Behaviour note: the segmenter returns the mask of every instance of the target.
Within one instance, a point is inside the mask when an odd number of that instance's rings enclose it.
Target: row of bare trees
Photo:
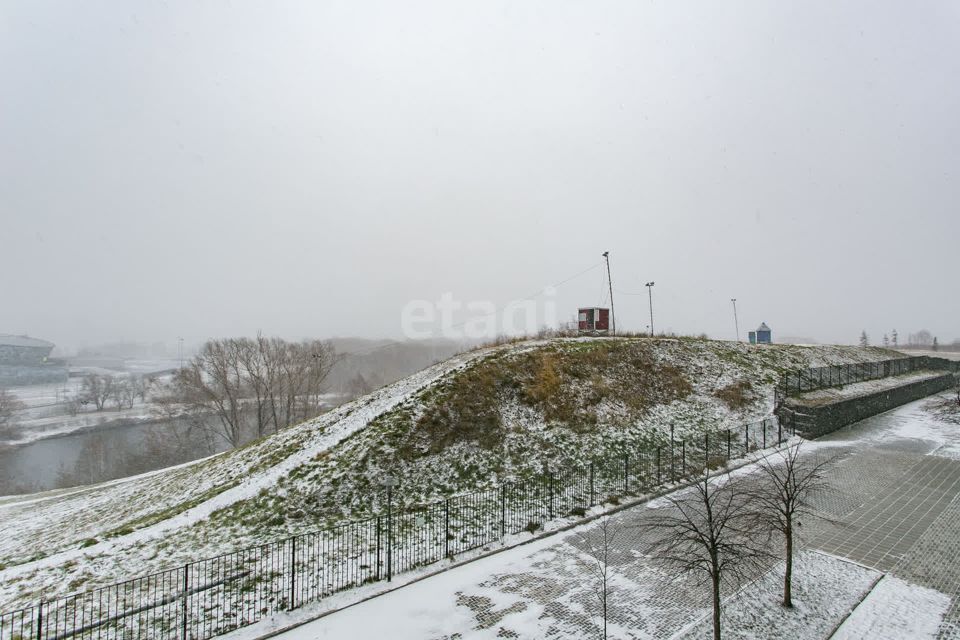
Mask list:
[[[316,340],[293,342],[258,335],[256,339],[246,338],[209,340],[183,369],[178,370],[173,379],[173,394],[169,400],[183,408],[185,414],[210,425],[233,448],[252,438],[258,438],[319,415],[324,409],[323,396],[327,377],[338,359],[335,349],[327,342]]]
[[[675,573],[691,576],[699,587],[709,585],[711,594],[713,634],[715,640],[721,640],[722,588],[727,582],[740,586],[764,569],[780,555],[775,550],[779,545],[785,565],[781,605],[792,608],[794,554],[801,520],[825,517],[812,507],[811,497],[827,488],[824,478],[825,467],[833,460],[802,456],[799,442],[757,462],[757,473],[749,476],[711,478],[706,475],[687,489],[667,498],[670,507],[658,508],[655,514],[640,523],[639,528],[651,535],[650,558]],[[607,516],[597,526],[580,537],[603,619],[603,638],[607,637],[607,614],[609,601],[610,565],[614,543],[627,525],[614,526]]]
[[[80,406],[93,405],[97,411],[102,411],[112,402],[118,411],[133,408],[138,398],[145,403],[148,395],[154,384],[154,380],[146,376],[130,375],[110,375],[90,373],[83,377],[77,400]]]

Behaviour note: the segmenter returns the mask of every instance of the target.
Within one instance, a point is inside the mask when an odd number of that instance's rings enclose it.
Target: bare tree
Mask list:
[[[114,380],[113,376],[90,373],[84,376],[81,387],[79,397],[81,403],[86,404],[93,403],[98,411],[102,411],[105,407],[107,402],[114,394]]]
[[[585,562],[591,575],[594,592],[601,608],[603,625],[602,638],[607,639],[610,569],[611,553],[620,531],[619,527],[611,522],[610,516],[605,516],[600,519],[599,524],[579,536],[583,552],[590,558]]]
[[[640,526],[656,533],[657,537],[650,550],[653,560],[681,573],[696,578],[698,586],[710,583],[712,595],[714,640],[721,639],[721,585],[729,578],[739,585],[762,567],[770,558],[766,540],[758,539],[751,527],[754,521],[744,481],[727,478],[726,482],[715,486],[707,476],[688,489],[666,499],[672,506],[662,508]]]
[[[801,442],[797,442],[774,455],[760,460],[757,464],[761,477],[761,481],[752,485],[749,493],[755,519],[760,527],[782,535],[785,549],[785,569],[783,591],[783,606],[792,608],[792,584],[795,537],[802,520],[809,517],[826,518],[811,507],[811,499],[814,494],[828,488],[823,476],[825,469],[834,459],[801,458]]]
[[[135,403],[137,391],[133,381],[128,378],[114,377],[110,386],[110,397],[116,405],[118,411],[125,408],[132,409]]]
[[[5,389],[0,389],[0,430],[6,430],[12,426],[12,420],[15,413],[24,409],[25,406],[16,396]]]
[[[255,340],[245,338],[208,341],[192,360],[175,374],[174,383],[180,403],[200,414],[216,416],[216,431],[234,448],[250,436],[259,437],[315,416],[322,411],[322,395],[326,378],[337,360],[335,352],[328,343],[313,341],[290,343],[278,338],[266,338],[261,335]]]
[[[236,340],[211,340],[182,368],[177,370],[174,380],[182,403],[201,413],[213,415],[216,419],[214,429],[233,447],[239,447],[243,441],[244,414],[243,399],[246,390]]]

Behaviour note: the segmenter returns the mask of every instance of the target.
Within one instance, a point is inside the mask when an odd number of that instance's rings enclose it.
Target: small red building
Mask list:
[[[595,334],[608,333],[610,326],[610,310],[607,308],[580,308],[578,311],[578,332],[586,334]]]

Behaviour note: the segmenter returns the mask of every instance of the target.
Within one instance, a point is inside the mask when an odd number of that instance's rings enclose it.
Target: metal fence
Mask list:
[[[960,362],[935,357],[919,356],[872,362],[825,366],[787,373],[782,376],[777,387],[777,394],[783,398],[821,389],[840,387],[848,384],[902,375],[916,371],[929,370],[960,371]]]
[[[0,614],[0,640],[135,639],[203,640],[249,625],[279,612],[292,610],[346,589],[381,580],[494,543],[512,534],[535,530],[554,518],[583,515],[586,509],[611,499],[645,494],[668,483],[694,478],[735,458],[782,442],[786,434],[776,417],[731,430],[717,431],[684,440],[673,436],[654,445],[571,469],[419,506],[387,511],[376,517],[229,553],[79,594],[45,600],[27,608]]]

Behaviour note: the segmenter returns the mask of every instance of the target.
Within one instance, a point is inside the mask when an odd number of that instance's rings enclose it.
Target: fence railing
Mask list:
[[[203,640],[249,625],[279,612],[289,611],[343,590],[377,581],[494,543],[509,535],[536,530],[546,522],[564,516],[582,516],[587,509],[615,497],[641,496],[669,483],[697,477],[747,453],[781,443],[786,435],[775,417],[735,429],[711,432],[692,439],[669,438],[632,452],[600,459],[584,466],[426,504],[394,510],[372,518],[256,546],[78,594],[44,600],[32,606],[0,614],[0,640],[138,639]]]
[[[787,373],[782,376],[777,386],[777,396],[784,398],[820,389],[840,387],[849,384],[902,375],[916,371],[927,370],[940,370],[956,372],[960,371],[960,362],[934,357],[918,356],[871,362],[825,366]]]

